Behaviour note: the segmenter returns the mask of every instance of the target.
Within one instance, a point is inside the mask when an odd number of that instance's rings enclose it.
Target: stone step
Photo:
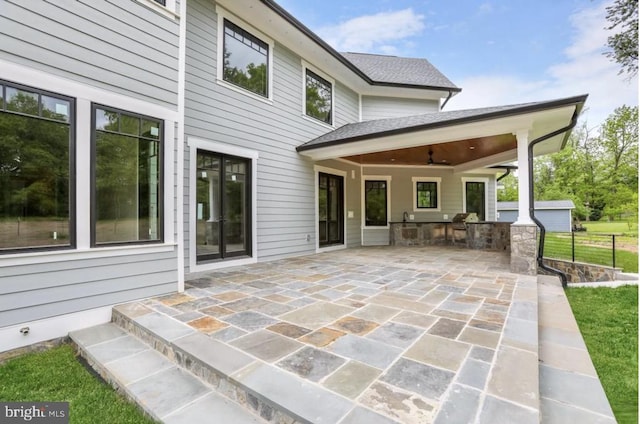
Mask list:
[[[92,365],[109,381],[119,378],[118,369],[112,369],[117,359],[130,358],[144,351],[152,359],[145,359],[149,365],[133,366],[132,372],[141,372],[147,367],[151,367],[150,373],[168,373],[154,365],[157,360],[165,367],[174,367],[173,373],[180,376],[189,375],[197,380],[202,386],[211,388],[211,395],[217,396],[242,410],[250,412],[257,421],[245,421],[295,424],[308,423],[334,423],[349,424],[360,422],[357,418],[359,409],[349,400],[310,382],[209,337],[187,325],[161,313],[153,311],[138,303],[115,306],[111,324],[73,333],[71,337],[77,345],[87,346],[84,354]],[[161,399],[161,411],[152,415],[167,422],[181,422],[167,420],[166,401],[171,398],[156,391],[164,389],[169,393],[175,392],[169,380],[156,386],[154,396]],[[203,397],[195,388],[188,385],[186,394],[196,390],[196,396]],[[131,398],[145,406],[150,400]],[[220,422],[243,422],[238,420],[220,420]],[[131,380],[127,384],[135,384],[138,380]]]
[[[575,319],[559,279],[555,277],[540,275],[538,279],[539,306],[539,373],[541,422],[548,424],[583,423],[616,424],[615,418]]]
[[[214,389],[137,338],[112,323],[108,323],[70,333],[70,337],[77,347],[79,352],[102,378],[141,407],[149,415],[158,421],[169,424],[188,424],[201,421],[203,417],[214,417],[221,422],[249,424],[257,424],[265,422],[237,403],[217,393]]]

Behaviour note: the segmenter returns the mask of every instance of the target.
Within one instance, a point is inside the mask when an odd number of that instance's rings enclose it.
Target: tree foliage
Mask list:
[[[534,196],[536,200],[558,200],[571,199],[576,207],[573,213],[581,219],[597,220],[604,216],[610,219],[617,219],[636,214],[638,209],[638,107],[623,106],[616,109],[608,118],[598,131],[588,128],[584,123],[574,129],[565,149],[557,153],[536,158],[534,164]],[[506,188],[498,193],[499,201],[510,201],[517,200],[517,179],[509,175],[501,181]]]
[[[615,0],[614,3],[606,8],[606,18],[609,24],[605,29],[612,30],[618,30],[618,32],[608,37],[607,44],[610,50],[605,53],[608,57],[622,66],[620,73],[626,72],[632,77],[637,75],[638,67],[638,0]]]

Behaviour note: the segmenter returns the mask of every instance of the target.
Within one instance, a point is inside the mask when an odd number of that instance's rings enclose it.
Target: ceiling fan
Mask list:
[[[427,165],[437,165],[435,164],[442,165],[450,165],[446,160],[442,160],[442,161],[436,163],[433,158],[433,151],[430,149],[428,152],[428,156]]]

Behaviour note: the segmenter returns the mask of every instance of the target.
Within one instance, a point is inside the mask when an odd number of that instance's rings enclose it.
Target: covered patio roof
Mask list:
[[[502,164],[517,160],[516,132],[527,131],[531,141],[568,125],[583,108],[587,95],[548,101],[454,111],[440,112],[404,117],[375,120],[348,124],[299,146],[297,151],[315,161],[340,158],[363,165],[403,165],[414,166],[429,165],[453,167],[455,172],[460,172]],[[562,150],[569,135],[568,131],[545,140],[536,146],[534,153],[540,155]]]

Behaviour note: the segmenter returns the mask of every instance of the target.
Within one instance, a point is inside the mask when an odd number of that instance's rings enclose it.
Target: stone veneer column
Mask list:
[[[510,266],[510,272],[527,275],[537,275],[537,225],[530,225],[512,224],[510,230],[511,251]]]

